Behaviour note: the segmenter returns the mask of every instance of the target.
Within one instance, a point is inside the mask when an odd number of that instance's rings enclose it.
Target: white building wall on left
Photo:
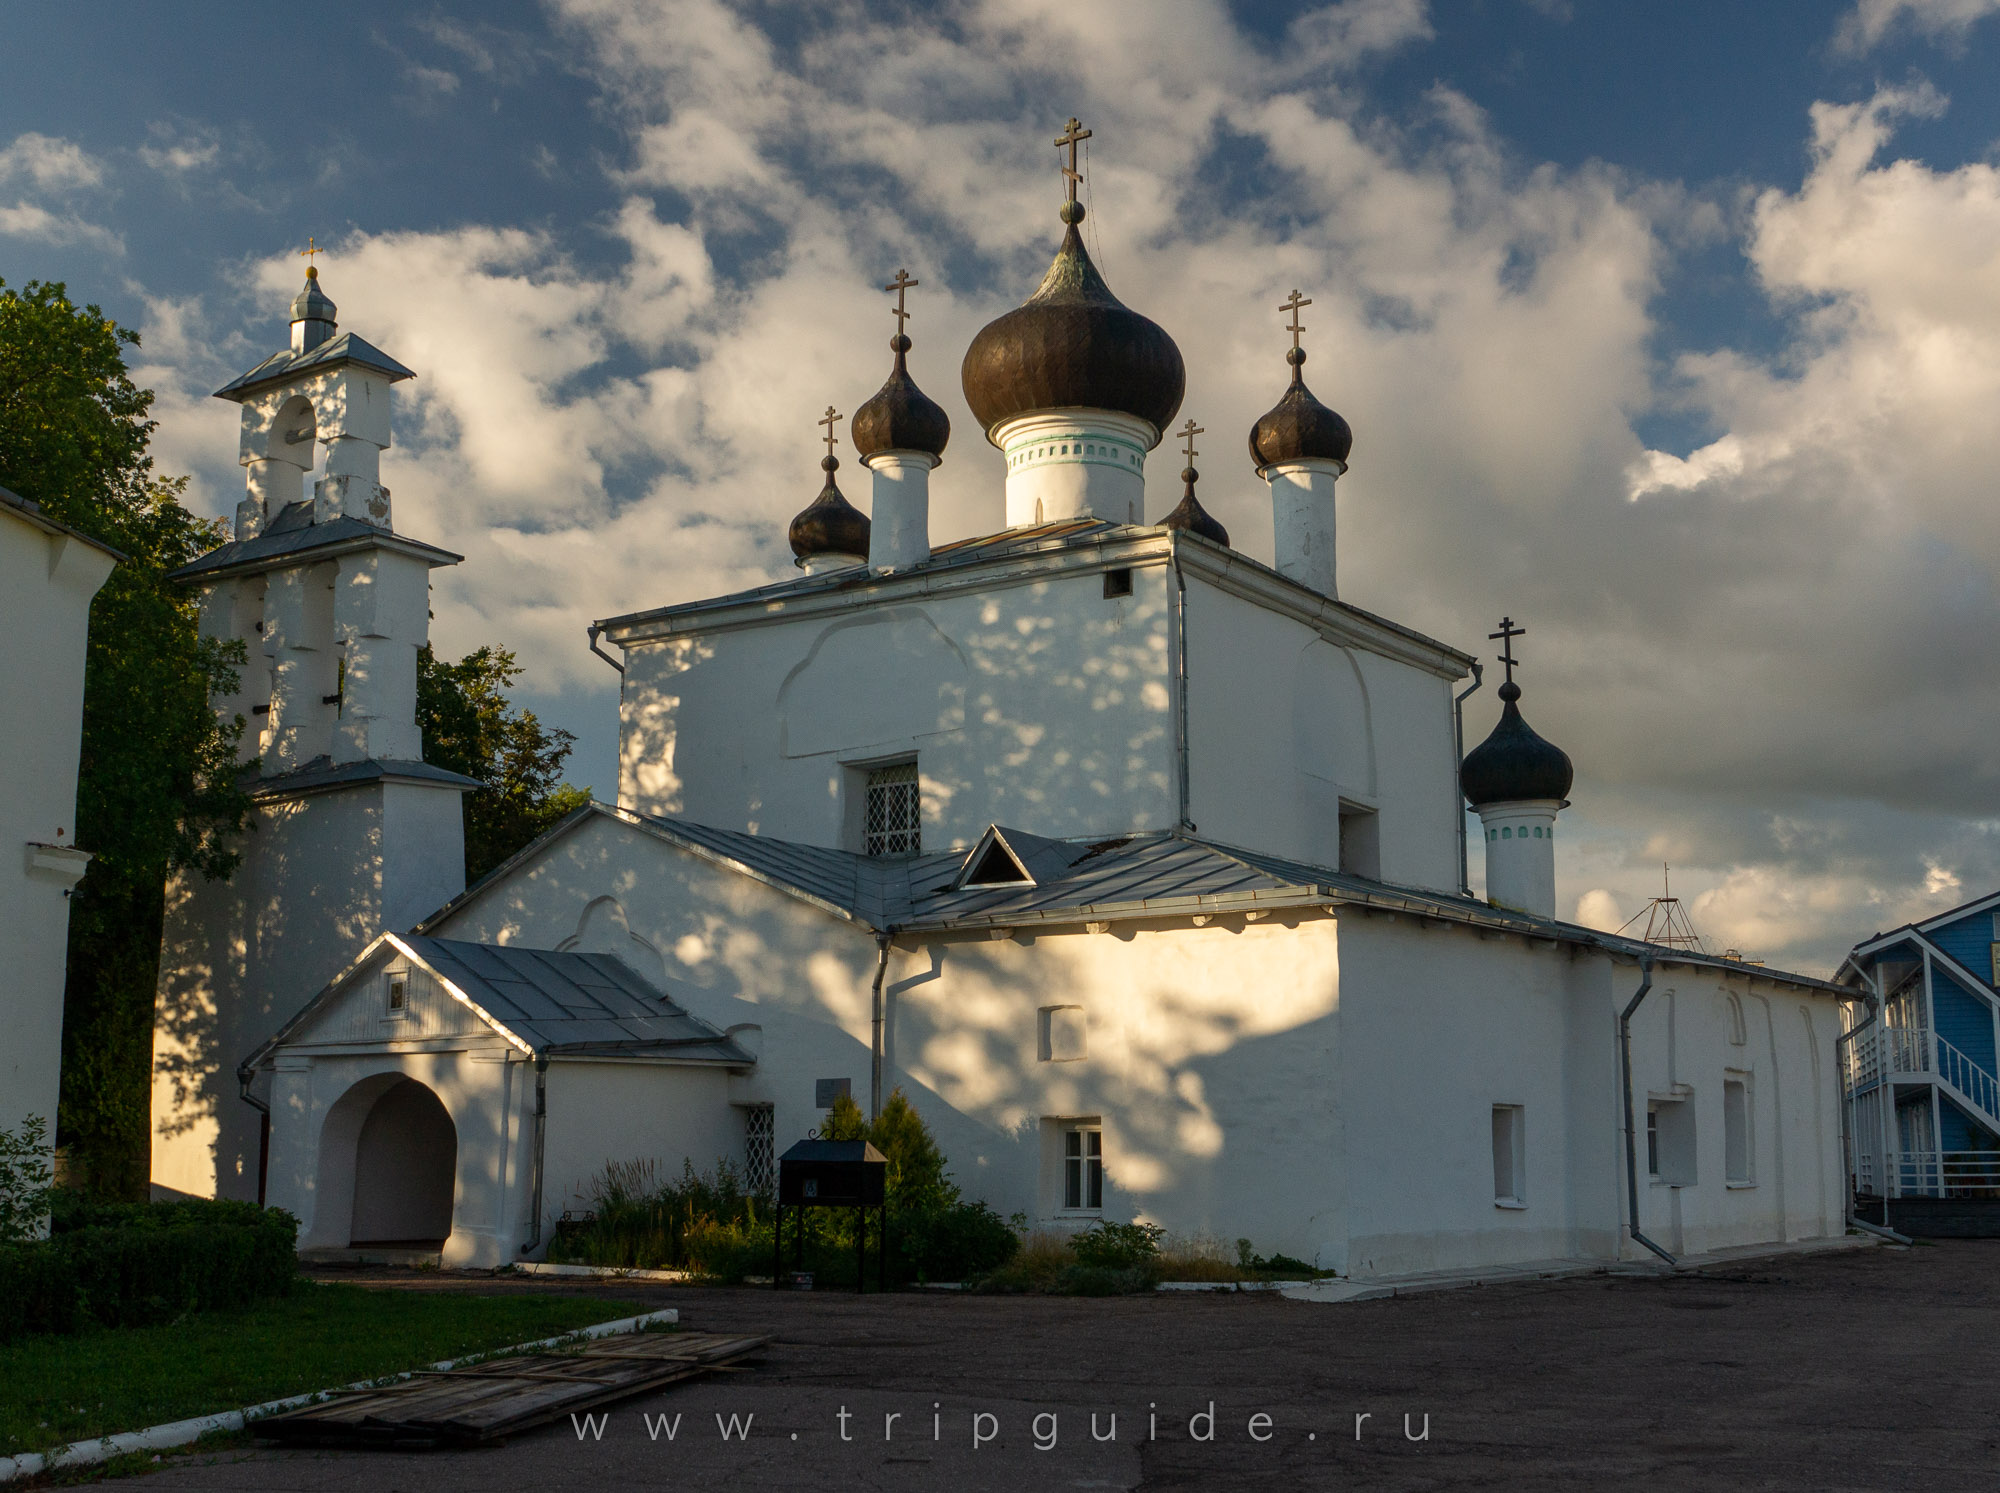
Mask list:
[[[7,843],[0,864],[0,952],[8,973],[0,1003],[7,1041],[0,1057],[0,1128],[16,1129],[29,1114],[42,1117],[53,1135],[58,1098],[69,894],[85,870],[89,856],[76,847],[76,792],[89,606],[115,564],[110,553],[0,503],[0,626],[9,642],[0,653],[0,729],[6,743],[6,772],[0,775],[0,831]]]

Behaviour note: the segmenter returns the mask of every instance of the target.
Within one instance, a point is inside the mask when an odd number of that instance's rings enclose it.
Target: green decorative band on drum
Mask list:
[[[1137,442],[1096,432],[1078,430],[1018,439],[1007,446],[1004,452],[1009,472],[1033,466],[1056,464],[1102,465],[1135,473],[1142,472],[1146,449]]]

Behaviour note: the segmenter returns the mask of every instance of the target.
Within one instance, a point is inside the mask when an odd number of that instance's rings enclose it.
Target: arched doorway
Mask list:
[[[452,1230],[456,1165],[456,1130],[438,1095],[420,1082],[402,1077],[381,1092],[366,1114],[355,1142],[352,1205],[348,1244],[437,1248]]]

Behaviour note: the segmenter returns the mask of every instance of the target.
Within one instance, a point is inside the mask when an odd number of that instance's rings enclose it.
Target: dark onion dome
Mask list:
[[[308,320],[320,320],[333,325],[336,321],[337,307],[324,293],[318,283],[317,267],[309,266],[306,272],[306,280],[304,286],[292,304],[292,317],[293,321]]]
[[[1198,470],[1191,465],[1182,470],[1181,475],[1184,485],[1184,494],[1179,503],[1162,522],[1163,527],[1190,532],[1226,548],[1230,543],[1229,534],[1225,527],[1209,513],[1199,501],[1195,492],[1195,484],[1199,477]]]
[[[1504,704],[1501,719],[1487,739],[1466,755],[1461,767],[1461,788],[1468,802],[1476,808],[1498,803],[1540,800],[1565,801],[1573,783],[1573,765],[1566,753],[1538,735],[1525,721],[1516,704],[1522,691],[1510,680],[1497,691]]]
[[[1301,367],[1307,355],[1296,347],[1286,354],[1292,369],[1292,384],[1277,404],[1255,423],[1249,437],[1249,451],[1258,470],[1286,462],[1317,458],[1347,464],[1353,441],[1351,428],[1342,416],[1320,403],[1302,381]]]
[[[871,523],[869,518],[851,505],[838,490],[833,474],[839,465],[837,458],[829,455],[820,463],[827,475],[825,485],[815,500],[792,520],[787,534],[794,556],[802,560],[818,555],[846,555],[866,557],[870,550]]]
[[[850,436],[861,459],[891,450],[919,451],[941,458],[949,438],[950,426],[946,412],[917,387],[907,372],[906,355],[912,344],[909,337],[899,334],[890,340],[895,359],[892,373],[881,389],[855,412],[849,422]]]
[[[973,339],[962,365],[962,387],[974,414],[989,435],[1005,420],[1034,411],[1073,408],[1105,409],[1136,416],[1164,432],[1178,411],[1185,391],[1185,368],[1177,346],[1162,328],[1117,300],[1088,256],[1077,229],[1082,207],[1066,203],[1062,217],[1068,225],[1060,248],[1040,287],[1023,305],[986,325]]]

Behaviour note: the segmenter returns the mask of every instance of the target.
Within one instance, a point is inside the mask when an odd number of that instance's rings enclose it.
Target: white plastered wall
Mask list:
[[[925,847],[968,845],[993,821],[1061,838],[1171,827],[1177,817],[1165,568],[1135,568],[1131,597],[1106,598],[1101,571],[1080,573],[987,591],[729,630],[634,647],[628,654],[621,699],[621,802],[639,809],[826,846],[842,846],[853,836],[856,765],[915,754],[922,774]]]
[[[6,770],[0,777],[0,947],[7,974],[0,1010],[7,1038],[0,1060],[0,1128],[13,1129],[31,1114],[46,1120],[53,1138],[58,1098],[69,891],[85,871],[88,859],[77,852],[75,808],[88,619],[90,602],[113,568],[112,556],[74,537],[54,534],[0,507],[0,631],[9,640],[0,655],[0,735],[4,735]]]
[[[1377,813],[1380,880],[1451,891],[1458,877],[1450,682],[1436,674],[1362,649],[1337,646],[1304,622],[1256,605],[1190,576],[1187,583],[1189,815],[1203,836],[1323,865],[1338,866],[1342,804]]]

